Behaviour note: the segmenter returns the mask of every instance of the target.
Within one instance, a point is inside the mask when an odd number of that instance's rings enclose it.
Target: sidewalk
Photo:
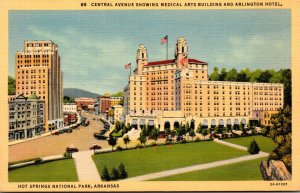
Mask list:
[[[92,159],[93,151],[83,151],[81,152],[73,153],[73,158],[75,159],[75,163],[77,172],[78,178],[80,182],[87,181],[101,181],[98,171],[94,162]]]
[[[222,140],[220,140],[216,138],[215,137],[214,142],[219,143],[223,145],[224,145],[234,148],[245,151],[247,151],[247,148],[243,146],[238,145],[224,141]]]

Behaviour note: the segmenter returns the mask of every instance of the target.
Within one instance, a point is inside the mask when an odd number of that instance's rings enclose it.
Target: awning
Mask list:
[[[229,119],[227,119],[227,125],[231,125],[231,120]]]
[[[219,125],[224,125],[224,123],[223,119],[220,119],[219,121]]]
[[[137,119],[133,119],[131,123],[131,125],[137,125]]]
[[[244,119],[242,119],[242,124],[246,124],[246,120]]]
[[[235,119],[234,122],[235,125],[239,125],[239,123],[238,119]]]
[[[202,125],[204,126],[208,126],[208,121],[206,120],[204,120]]]
[[[154,120],[149,120],[148,122],[148,126],[154,126]]]
[[[216,121],[214,119],[211,121],[211,125],[216,125]]]
[[[140,125],[145,125],[145,119],[140,119]]]

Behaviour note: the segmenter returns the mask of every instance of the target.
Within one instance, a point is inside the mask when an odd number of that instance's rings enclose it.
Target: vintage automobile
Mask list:
[[[67,146],[66,151],[68,153],[72,153],[80,151],[77,149],[79,148],[77,148],[72,145],[68,147]]]
[[[101,146],[100,146],[96,144],[93,145],[93,146],[88,149],[93,150],[97,150],[101,149]]]

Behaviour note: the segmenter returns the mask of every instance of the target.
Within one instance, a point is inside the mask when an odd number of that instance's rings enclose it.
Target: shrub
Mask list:
[[[136,145],[135,148],[143,148],[143,147],[140,143]]]
[[[34,163],[37,164],[41,164],[42,163],[42,159],[40,158],[38,158],[34,160]]]
[[[166,139],[166,144],[171,144],[172,143],[172,139],[168,137]]]
[[[114,167],[113,167],[111,172],[110,177],[111,180],[115,180],[119,179],[120,175],[120,174],[119,170]]]
[[[128,175],[126,171],[125,167],[123,163],[121,163],[119,167],[119,173],[120,173],[119,177],[120,179],[124,179],[127,178]]]
[[[124,149],[120,146],[118,146],[116,147],[117,151],[122,151]]]
[[[63,156],[67,159],[68,159],[72,158],[72,154],[69,152],[65,152]]]
[[[158,145],[154,142],[152,142],[151,145],[152,147],[156,147]]]
[[[250,144],[248,148],[248,152],[251,154],[258,154],[260,150],[260,149],[256,141],[253,139]]]
[[[185,138],[181,140],[180,143],[185,144],[183,143],[187,143],[187,142]]]
[[[104,165],[101,175],[101,179],[103,180],[110,181],[110,177],[107,167]]]

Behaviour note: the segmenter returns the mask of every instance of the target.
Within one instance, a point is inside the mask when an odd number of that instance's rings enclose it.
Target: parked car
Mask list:
[[[102,136],[104,135],[100,133],[94,133],[94,137],[99,140],[105,140],[108,138],[106,136]]]
[[[79,149],[75,147],[71,145],[71,146],[66,148],[66,152],[68,153],[72,153],[80,151],[78,150]]]
[[[88,149],[92,150],[97,150],[101,149],[101,146],[94,144],[96,145],[94,145]]]

